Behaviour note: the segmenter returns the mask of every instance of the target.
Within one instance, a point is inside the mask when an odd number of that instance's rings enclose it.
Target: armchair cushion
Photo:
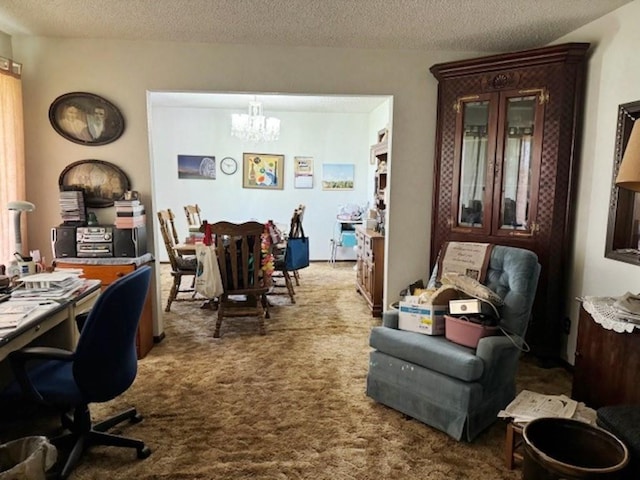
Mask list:
[[[481,378],[484,370],[484,361],[475,354],[475,350],[449,341],[444,336],[431,336],[418,333],[394,329],[382,326],[373,328],[370,337],[370,346],[375,349],[386,354],[464,381],[473,381]]]

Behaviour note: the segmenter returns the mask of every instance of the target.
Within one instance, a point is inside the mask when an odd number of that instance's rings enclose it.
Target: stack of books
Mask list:
[[[86,209],[84,199],[84,192],[81,190],[67,190],[59,192],[59,201],[62,219],[64,225],[86,225]]]
[[[70,298],[76,292],[84,287],[85,283],[77,274],[62,272],[53,272],[30,275],[21,278],[22,286],[14,290],[11,295],[12,299],[28,300],[29,299],[50,299],[54,300]]]
[[[146,221],[145,208],[143,204],[138,200],[118,200],[114,202],[116,214],[115,227],[118,229],[132,229],[139,226],[144,226]]]

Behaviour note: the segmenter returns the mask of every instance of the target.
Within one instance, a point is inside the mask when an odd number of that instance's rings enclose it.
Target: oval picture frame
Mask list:
[[[107,100],[97,95],[84,92],[72,92],[57,97],[52,103],[49,109],[49,119],[55,131],[69,141],[79,144],[93,146],[108,144],[119,138],[124,130],[124,120],[121,113],[117,107]]]
[[[124,197],[125,192],[131,190],[129,179],[124,171],[114,164],[104,161],[92,159],[76,161],[66,167],[59,176],[59,182],[60,191],[80,189],[84,191],[85,206],[95,208],[104,208],[113,206],[115,201]]]

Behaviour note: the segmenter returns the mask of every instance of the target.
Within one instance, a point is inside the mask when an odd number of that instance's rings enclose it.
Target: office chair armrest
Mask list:
[[[26,364],[31,361],[36,360],[55,360],[72,361],[74,357],[74,352],[62,349],[50,347],[31,347],[12,352],[8,356],[10,365],[15,377],[23,392],[29,395],[34,399],[42,403],[47,403],[33,385],[27,373]]]

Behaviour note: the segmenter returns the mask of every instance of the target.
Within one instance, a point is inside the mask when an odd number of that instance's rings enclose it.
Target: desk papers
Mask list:
[[[0,304],[0,340],[8,333],[21,325],[24,321],[28,321],[31,314],[43,305],[55,305],[54,302],[46,302],[20,301],[10,300]]]
[[[47,299],[60,300],[69,298],[78,290],[84,286],[84,280],[77,275],[65,272],[52,272],[25,276],[21,279],[22,287],[17,289],[12,292],[12,299],[17,299],[26,300],[30,299],[37,300]]]

